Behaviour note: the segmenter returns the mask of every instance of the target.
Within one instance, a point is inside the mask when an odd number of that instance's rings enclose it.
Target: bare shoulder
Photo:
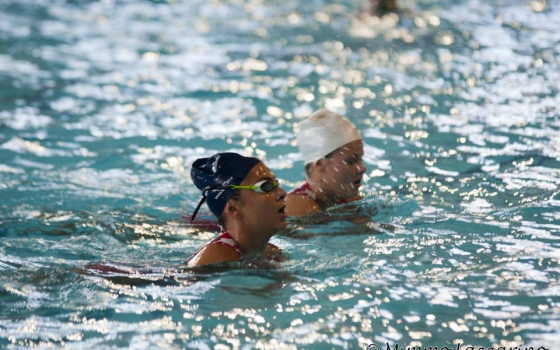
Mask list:
[[[285,199],[286,205],[285,213],[289,216],[302,216],[312,214],[321,211],[320,206],[310,197],[305,195],[299,194],[288,194]]]
[[[190,266],[198,266],[222,262],[240,261],[240,258],[235,249],[229,246],[222,244],[210,244],[201,250],[189,263]]]

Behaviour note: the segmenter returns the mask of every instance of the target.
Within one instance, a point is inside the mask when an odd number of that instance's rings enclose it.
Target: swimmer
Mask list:
[[[255,258],[264,257],[270,260],[279,260],[281,256],[280,249],[267,241],[275,234],[286,227],[285,201],[286,193],[280,186],[275,176],[266,165],[256,158],[242,156],[235,153],[217,153],[211,157],[198,159],[192,164],[191,177],[196,187],[202,191],[202,197],[192,216],[191,222],[195,217],[205,200],[211,212],[217,217],[222,229],[219,235],[204,245],[184,263],[189,267],[205,265],[222,262],[249,260]]]
[[[360,199],[359,190],[366,168],[362,160],[364,154],[362,137],[356,127],[346,117],[322,108],[300,123],[300,129],[297,135],[297,143],[305,163],[305,173],[307,180],[299,187],[287,194],[286,201],[286,215],[291,216],[303,216],[323,211],[330,207]]]

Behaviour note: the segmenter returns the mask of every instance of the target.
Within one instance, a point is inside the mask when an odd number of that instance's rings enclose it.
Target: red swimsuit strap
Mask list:
[[[287,194],[298,194],[306,196],[311,198],[315,201],[315,196],[313,191],[308,181],[305,181],[302,185],[291,191]],[[350,202],[347,200],[340,200],[335,204],[337,205],[344,204]]]
[[[314,194],[307,180],[302,185],[295,189],[289,192],[288,194],[300,194],[305,196],[310,197],[313,199],[315,198]]]
[[[238,244],[233,237],[229,234],[225,228],[223,228],[220,234],[205,244],[196,251],[192,256],[187,259],[185,263],[187,263],[191,260],[201,251],[208,246],[214,244],[220,244],[228,246],[234,249],[240,258],[242,257],[242,253],[240,248]]]
[[[238,244],[233,237],[229,234],[225,228],[223,228],[221,234],[212,240],[208,243],[205,245],[216,244],[214,243],[221,244],[222,244],[230,247],[234,249],[240,258],[242,257],[242,253],[240,248]]]

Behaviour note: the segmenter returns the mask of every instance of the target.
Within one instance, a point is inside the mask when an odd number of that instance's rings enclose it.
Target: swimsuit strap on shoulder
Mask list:
[[[208,242],[201,247],[190,257],[186,260],[185,264],[187,264],[201,251],[208,246],[214,244],[222,244],[233,248],[240,258],[242,257],[242,253],[240,247],[232,236],[223,228],[222,231],[219,235]]]
[[[302,185],[295,189],[289,192],[288,194],[298,194],[303,195],[309,197],[314,200],[316,200],[315,194],[312,190],[308,181],[305,181]],[[350,202],[349,200],[340,200],[335,204],[337,205],[344,204]]]
[[[305,181],[302,185],[295,189],[289,192],[288,194],[298,194],[306,196],[311,198],[314,200],[315,200],[315,196],[310,186],[308,181]]]
[[[242,257],[242,253],[240,248],[238,244],[233,237],[229,234],[225,228],[223,228],[221,234],[206,244],[206,245],[215,244],[213,243],[222,244],[228,246],[234,249],[240,258]]]

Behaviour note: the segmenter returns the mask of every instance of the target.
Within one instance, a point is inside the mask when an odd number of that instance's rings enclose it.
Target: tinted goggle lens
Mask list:
[[[209,186],[203,190],[202,197],[197,206],[191,218],[192,223],[201,206],[206,199],[208,192],[213,191],[219,190],[236,189],[246,189],[254,191],[258,193],[268,193],[272,191],[277,187],[279,187],[279,183],[278,180],[262,180],[250,186],[230,185],[225,186],[219,185],[215,185]]]
[[[260,181],[254,184],[252,187],[254,187],[254,191],[261,193],[266,193],[270,192],[280,185],[279,184],[278,180],[273,181],[271,180],[263,180],[265,181]]]

